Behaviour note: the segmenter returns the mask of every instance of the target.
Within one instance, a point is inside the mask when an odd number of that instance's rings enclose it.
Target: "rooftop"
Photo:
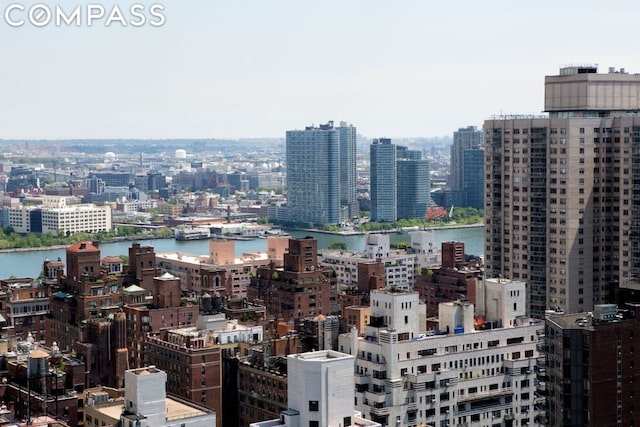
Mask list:
[[[319,361],[337,359],[349,359],[354,357],[351,355],[331,350],[322,350],[313,352],[301,353],[293,355],[287,356],[289,357],[312,361]]]
[[[129,372],[136,375],[149,375],[162,372],[163,371],[158,370],[155,366],[150,366],[146,367],[137,369],[132,369],[127,372]]]
[[[167,397],[165,402],[166,406],[166,420],[168,421],[182,419],[207,415],[211,413],[202,408],[178,400],[174,398]],[[118,420],[124,409],[124,401],[121,397],[117,399],[114,399],[100,406],[94,407],[96,411],[112,419]]]
[[[87,241],[82,241],[68,247],[67,250],[69,252],[100,252],[99,248],[95,243]]]

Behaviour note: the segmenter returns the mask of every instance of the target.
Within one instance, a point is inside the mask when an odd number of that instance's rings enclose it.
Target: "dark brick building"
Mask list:
[[[247,291],[249,301],[265,305],[268,315],[288,321],[301,319],[318,315],[341,314],[341,305],[337,297],[337,282],[332,270],[318,265],[317,242],[314,238],[289,239],[289,251],[284,256],[284,268],[276,268],[272,266],[258,268],[256,277],[252,279]]]
[[[595,305],[594,312],[564,315],[555,313],[547,316],[545,331],[546,360],[536,368],[538,387],[535,410],[538,421],[547,425],[581,426],[585,425],[600,426],[612,426],[617,425],[632,426],[638,419],[638,408],[634,408],[640,395],[640,353],[637,348],[640,335],[640,305],[627,305],[623,311],[612,304]]]
[[[426,305],[427,317],[438,317],[438,305],[442,302],[454,301],[464,296],[471,302],[475,304],[475,289],[478,279],[483,272],[479,269],[470,267],[465,261],[464,252],[464,242],[442,242],[442,265],[440,269],[425,270],[415,276],[415,288]]]

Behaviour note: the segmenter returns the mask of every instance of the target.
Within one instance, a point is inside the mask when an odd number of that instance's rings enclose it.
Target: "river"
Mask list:
[[[21,278],[35,278],[39,276],[45,259],[53,260],[60,259],[66,263],[66,249],[53,249],[0,253],[0,278],[4,279],[13,276]],[[447,241],[461,241],[465,243],[465,253],[483,256],[484,227],[474,227],[439,229],[435,230],[436,244]],[[140,240],[136,241],[143,246],[154,246],[156,253],[179,251],[185,253],[204,255],[208,254],[208,240],[186,241],[177,241],[172,238],[166,239]],[[348,249],[354,251],[363,251],[365,246],[365,235],[341,235],[303,231],[290,231],[293,237],[313,236],[318,240],[318,248],[323,249],[336,242],[342,242],[346,244]],[[128,255],[128,250],[133,242],[129,241],[118,241],[120,242],[104,243],[100,244],[102,257],[109,256]],[[241,240],[235,241],[236,254],[240,255],[245,252],[260,251],[266,251],[266,239],[256,239],[245,241]],[[407,233],[399,234],[393,232],[390,236],[390,243],[409,242],[409,237]]]

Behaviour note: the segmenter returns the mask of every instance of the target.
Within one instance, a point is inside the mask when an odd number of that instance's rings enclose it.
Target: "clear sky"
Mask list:
[[[560,65],[596,63],[602,73],[612,66],[640,74],[640,57],[638,53],[640,1],[625,1],[405,0],[182,0],[136,1],[145,5],[163,4],[166,23],[162,26],[123,27],[117,22],[105,28],[103,18],[88,28],[84,9],[81,26],[11,27],[3,17],[10,0],[2,0],[0,23],[0,139],[30,138],[45,139],[80,138],[215,138],[284,137],[285,131],[332,120],[352,122],[367,137],[422,137],[450,135],[458,128],[469,125],[481,127],[483,120],[495,114],[539,114],[543,108],[544,76],[557,73]],[[60,4],[68,9],[88,3],[105,5],[108,13],[114,3],[122,7],[128,20],[131,1],[39,0],[48,5]],[[22,1],[26,12],[12,11],[12,20],[24,16],[36,1]]]

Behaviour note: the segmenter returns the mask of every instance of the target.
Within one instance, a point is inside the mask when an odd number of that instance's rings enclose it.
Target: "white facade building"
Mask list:
[[[440,247],[436,245],[435,230],[419,230],[415,231],[409,232],[411,253],[415,256],[416,269],[428,268],[432,268],[440,266],[442,262],[442,256]]]
[[[320,259],[321,264],[332,268],[336,271],[339,287],[354,287],[358,285],[357,269],[358,263],[380,260],[384,265],[386,287],[407,290],[412,290],[415,283],[415,273],[416,269],[435,266],[440,260],[439,252],[429,252],[428,238],[422,239],[418,235],[411,241],[420,242],[419,250],[424,250],[425,253],[409,253],[415,251],[395,250],[390,248],[389,234],[368,234],[364,251],[359,253],[339,250],[323,250]],[[414,233],[429,233],[420,231]]]
[[[94,233],[111,230],[112,226],[111,213],[111,207],[106,205],[100,206],[93,204],[69,204],[68,200],[76,199],[63,196],[44,196],[41,205],[23,206],[9,208],[9,224],[17,233],[51,233],[56,236],[60,232],[64,234],[72,234],[78,232],[85,232]]]
[[[215,344],[246,343],[260,343],[263,339],[263,327],[260,325],[245,325],[238,323],[238,319],[227,320],[224,313],[209,315],[201,314],[198,318],[196,326],[171,329],[167,337],[167,341],[179,345],[183,345],[187,342],[186,337],[190,338],[189,342],[197,348]]]
[[[360,426],[379,427],[380,424],[361,418],[359,413],[354,411],[354,357],[349,355],[329,350],[289,355],[287,359],[287,379],[288,409],[282,412],[280,419],[251,424],[251,427],[267,427],[276,426],[299,427],[319,427],[332,426],[339,427]]]
[[[515,306],[515,311],[502,310],[500,319],[488,318],[483,319],[510,326],[503,328],[480,330],[471,303],[458,301],[440,304],[439,325],[429,332],[420,313],[418,293],[382,290],[371,292],[371,318],[364,335],[359,335],[355,328],[339,337],[339,351],[354,355],[356,375],[356,409],[367,418],[387,426],[485,426],[504,425],[523,426],[535,424],[536,380],[534,369],[539,355],[537,346],[543,323],[525,318],[525,304]],[[517,291],[524,295],[524,282],[504,284],[502,295],[498,295],[498,307],[507,299],[511,305],[510,292]]]

